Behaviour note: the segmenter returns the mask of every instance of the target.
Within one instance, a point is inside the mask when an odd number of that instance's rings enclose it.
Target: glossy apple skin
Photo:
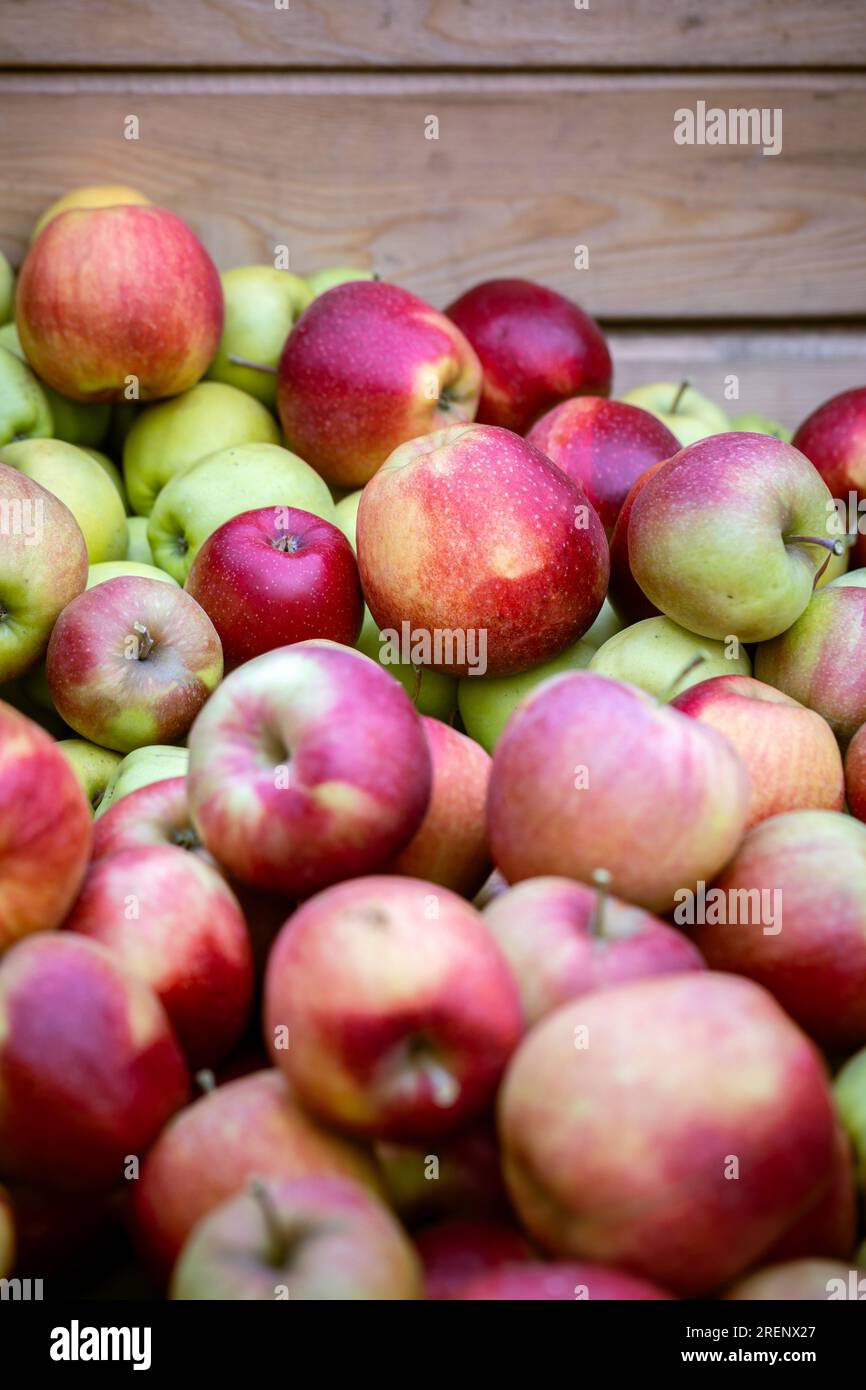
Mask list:
[[[714,886],[726,893],[755,889],[781,893],[782,930],[774,934],[751,922],[697,925],[692,936],[712,969],[734,971],[754,979],[771,992],[800,1026],[826,1048],[848,1052],[866,1043],[866,826],[853,818],[829,811],[796,811],[766,820],[752,830]]]
[[[53,740],[41,728],[11,706],[0,701],[0,955],[17,940],[32,933],[51,930],[60,924],[77,892],[84,875],[90,852],[92,831],[89,805],[73,770]]]
[[[424,1295],[427,1300],[441,1301],[461,1297],[464,1288],[473,1281],[506,1265],[511,1266],[527,1263],[534,1258],[526,1239],[515,1226],[470,1217],[445,1222],[426,1228],[416,1236],[416,1246],[424,1266]]]
[[[361,631],[364,603],[354,551],[342,532],[325,520],[296,508],[267,507],[243,513],[223,524],[203,543],[183,586],[210,617],[221,640],[227,671],[274,648],[313,638],[324,638],[353,647]]]
[[[518,1214],[529,1235],[561,1259],[604,1260],[686,1297],[705,1295],[752,1266],[824,1189],[834,1160],[835,1116],[825,1066],[813,1045],[766,992],[749,981],[708,971],[637,982],[581,998],[549,1015],[527,1035],[511,1062],[497,1101],[505,1175]],[[725,1177],[733,1160],[738,1159],[739,1178]]]
[[[194,1230],[181,1255],[173,1275],[170,1295],[173,1300],[268,1301],[287,1296],[291,1301],[405,1301],[423,1297],[420,1264],[411,1242],[387,1208],[360,1186],[341,1178],[319,1176],[294,1179],[267,1177],[264,1181],[266,1200],[280,1231],[287,1233],[282,1258],[275,1255],[273,1235],[260,1202],[250,1191],[237,1193],[205,1217]]]
[[[338,880],[385,867],[408,842],[420,824],[429,801],[431,781],[430,755],[421,722],[403,688],[377,664],[347,648],[324,642],[307,642],[269,652],[233,672],[209,701],[191,730],[187,785],[193,820],[205,845],[231,874],[251,886],[302,897]]]
[[[303,1102],[324,1120],[360,1135],[409,1140],[453,1132],[482,1113],[492,1099],[507,1060],[523,1032],[517,985],[478,911],[450,891],[414,879],[374,876],[338,884],[305,903],[284,928],[271,951],[265,979],[264,1032],[274,1062],[283,1069]],[[289,1048],[279,1046],[279,1030],[289,1028]]]
[[[358,513],[357,548],[364,594],[378,627],[400,633],[402,623],[431,634],[455,630],[467,634],[466,663],[450,662],[444,649],[438,668],[460,676],[470,675],[468,633],[486,632],[486,669],[475,674],[494,676],[524,671],[547,660],[579,638],[591,625],[603,602],[610,568],[603,525],[581,489],[532,446],[509,431],[478,425],[452,428],[409,443],[396,450],[364,490]]]
[[[193,599],[175,586],[141,577],[125,577],[109,580],[83,593],[65,608],[53,629],[45,667],[56,710],[75,731],[97,744],[125,752],[150,744],[165,744],[182,737],[222,676],[223,660],[219,638],[209,617]],[[154,644],[148,651],[148,636]]]
[[[340,1176],[357,1180],[376,1193],[380,1188],[375,1166],[363,1147],[325,1129],[298,1105],[285,1078],[275,1069],[267,1069],[224,1084],[193,1102],[167,1125],[146,1157],[132,1196],[130,1219],[135,1240],[149,1267],[165,1280],[191,1231],[208,1212],[239,1191],[257,1174],[284,1177]]]
[[[448,307],[446,313],[461,330],[477,353],[484,373],[478,416],[479,423],[497,425],[524,434],[545,411],[568,397],[586,394],[605,396],[611,391],[612,363],[606,342],[596,322],[573,302],[549,288],[524,279],[508,278],[483,282],[471,288]]]
[[[622,506],[632,486],[648,468],[669,458],[681,449],[678,440],[663,423],[647,411],[627,403],[594,396],[580,396],[562,402],[542,417],[529,432],[527,439],[547,456],[585,491],[610,537]]]
[[[866,720],[866,588],[832,585],[816,592],[801,617],[786,631],[770,641],[761,643],[755,654],[754,671],[756,677],[784,692],[824,717],[844,747]]]
[[[847,504],[851,492],[856,493],[858,501],[866,497],[866,386],[839,393],[816,408],[798,428],[792,440],[793,445],[809,458],[824,479],[832,495]],[[866,564],[866,538],[859,529],[851,557],[851,568]]]
[[[844,769],[845,787],[847,803],[850,814],[861,821],[866,822],[866,725],[861,725],[852,738],[845,753]]]
[[[624,1271],[597,1264],[556,1261],[498,1268],[471,1281],[455,1297],[465,1301],[649,1301],[671,1300],[673,1296],[658,1286]]]
[[[725,1300],[770,1301],[828,1301],[832,1282],[838,1280],[848,1289],[853,1262],[815,1258],[803,1258],[772,1265],[753,1271],[728,1289],[724,1296]],[[866,1272],[858,1271],[864,1278]]]
[[[674,905],[676,890],[714,879],[742,840],[749,801],[748,775],[739,757],[724,735],[658,703],[635,687],[584,671],[557,677],[538,688],[513,715],[496,746],[488,799],[488,838],[495,863],[509,883],[551,874],[590,883],[595,869],[606,869],[611,875],[611,892],[654,913],[666,912]]]
[[[363,486],[397,446],[424,433],[474,419],[481,386],[481,368],[474,352],[453,322],[409,291],[381,281],[353,281],[335,287],[315,299],[289,334],[277,370],[277,407],[288,447],[312,465],[330,484],[349,488]]]
[[[519,985],[524,1016],[529,1026],[572,998],[635,979],[704,969],[703,959],[687,937],[655,916],[616,898],[608,898],[603,905],[600,927],[593,922],[598,902],[598,890],[565,878],[541,877],[521,882],[493,899],[483,914],[490,930],[502,950]]]
[[[610,538],[610,574],[608,598],[615,612],[624,624],[631,624],[644,619],[660,615],[661,610],[656,607],[644,593],[633,576],[630,565],[628,547],[628,528],[632,510],[637,496],[648,481],[662,466],[660,462],[649,467],[633,484],[622,505]]]
[[[751,795],[747,829],[771,816],[799,809],[843,810],[845,790],[841,756],[831,728],[820,715],[763,682],[745,675],[723,675],[695,684],[670,701],[675,708],[720,730],[733,744],[749,772]]]
[[[0,975],[0,1169],[7,1176],[75,1192],[120,1185],[128,1155],[143,1155],[168,1119],[186,1100],[189,1082],[186,1064],[166,1015],[152,991],[103,946],[66,932],[40,934],[18,944],[3,957]]]

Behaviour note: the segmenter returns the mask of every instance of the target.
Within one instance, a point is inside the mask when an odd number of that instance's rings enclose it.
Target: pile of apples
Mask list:
[[[578,306],[543,286],[512,278],[476,285],[443,312],[366,272],[337,268],[304,279],[268,265],[219,272],[190,227],[134,190],[98,187],[70,193],[42,216],[17,278],[0,266],[0,1274],[46,1278],[126,1234],[142,1286],[178,1299],[473,1299],[866,1298],[861,1206],[866,1190],[866,568],[858,515],[866,490],[866,386],[828,400],[789,438],[766,421],[732,422],[687,384],[663,383],[611,400],[612,362],[601,330]]]

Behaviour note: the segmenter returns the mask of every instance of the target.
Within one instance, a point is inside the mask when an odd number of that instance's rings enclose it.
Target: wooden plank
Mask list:
[[[0,62],[6,66],[248,67],[252,68],[364,66],[639,67],[775,67],[855,65],[866,56],[866,16],[862,0],[748,0],[589,0],[584,9],[571,0],[289,0],[283,9],[273,0],[138,0],[133,8],[113,0],[7,0],[3,10]]]

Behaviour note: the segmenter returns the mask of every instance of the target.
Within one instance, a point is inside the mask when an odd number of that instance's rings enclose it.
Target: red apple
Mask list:
[[[861,526],[862,510],[859,505],[866,497],[866,386],[840,393],[816,408],[798,428],[792,440],[793,445],[809,458],[822,476],[834,498],[842,502],[848,527],[853,519],[849,514],[852,493],[857,505],[857,535],[851,559],[852,568],[866,564],[866,524]]]
[[[123,401],[133,378],[141,401],[177,395],[195,384],[206,370],[218,346],[223,324],[223,298],[219,275],[205,248],[187,225],[171,212],[153,206],[121,206],[72,210],[52,219],[31,247],[21,269],[16,296],[17,327],[25,354],[40,377],[63,395],[82,402]]]
[[[158,846],[172,846],[186,851],[215,868],[217,863],[202,844],[192,822],[184,776],[163,779],[135,789],[115,802],[94,822],[92,857],[94,861],[114,853]]]
[[[799,1218],[762,1257],[768,1262],[817,1256],[842,1259],[848,1257],[856,1242],[858,1227],[858,1204],[854,1155],[851,1140],[841,1120],[837,1118],[834,1143],[834,1157],[817,1200],[803,1211]]]
[[[631,624],[660,614],[660,610],[648,599],[632,574],[629,558],[628,543],[628,529],[633,506],[641,490],[649,480],[662,466],[660,462],[652,465],[639,476],[630,489],[621,507],[610,540],[610,578],[607,596],[615,612],[624,624]]]
[[[416,1236],[415,1240],[424,1268],[425,1299],[438,1301],[459,1298],[469,1283],[506,1265],[511,1266],[527,1263],[534,1258],[526,1239],[515,1227],[486,1220],[463,1218],[428,1227]]]
[[[728,1300],[767,1301],[830,1301],[852,1298],[859,1301],[866,1299],[866,1271],[852,1268],[851,1262],[814,1258],[803,1258],[764,1267],[750,1273],[728,1289],[724,1296]]]
[[[850,813],[861,821],[866,821],[866,724],[862,724],[852,738],[845,753],[844,772],[846,797]]]
[[[239,514],[214,531],[198,551],[184,586],[212,620],[222,644],[227,670],[270,650],[311,638],[325,638],[353,647],[363,622],[364,602],[353,549],[341,531],[327,521],[297,508],[267,507]]]
[[[670,1300],[673,1296],[658,1286],[624,1271],[599,1264],[558,1262],[504,1266],[479,1276],[455,1296],[461,1300],[484,1301],[650,1301]]]
[[[491,1101],[507,1059],[520,1037],[522,1025],[517,987],[479,912],[449,890],[413,879],[373,876],[338,884],[310,900],[298,910],[277,939],[268,962],[265,985],[264,1028],[273,1059],[285,1071],[302,1101],[323,1119],[359,1134],[409,1140],[451,1132],[481,1114]]]
[[[518,278],[486,281],[469,289],[445,310],[465,335],[481,361],[483,382],[477,420],[524,433],[543,413],[568,397],[586,394],[605,396],[610,392],[612,365],[608,347],[596,322],[573,302],[545,286]]]

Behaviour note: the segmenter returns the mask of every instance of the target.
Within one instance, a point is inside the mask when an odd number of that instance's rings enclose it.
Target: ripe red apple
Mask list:
[[[859,1220],[855,1159],[851,1140],[841,1119],[837,1116],[835,1128],[833,1161],[826,1175],[823,1190],[814,1201],[762,1257],[767,1263],[815,1256],[844,1259],[849,1255],[856,1242]],[[834,1089],[839,1110],[839,1079],[837,1074]]]
[[[463,426],[426,436],[396,450],[363,491],[357,522],[358,559],[366,599],[378,627],[419,644],[411,660],[462,676],[502,675],[522,671],[547,660],[587,631],[603,603],[609,570],[607,546],[602,525],[582,490],[531,445],[509,432],[488,426]]]
[[[860,726],[849,743],[845,754],[844,771],[846,798],[850,813],[861,821],[866,821],[866,724]]]
[[[555,1011],[531,1030],[512,1059],[498,1099],[506,1179],[520,1219],[533,1239],[563,1259],[604,1260],[688,1297],[704,1295],[752,1266],[825,1188],[834,1155],[835,1115],[825,1068],[815,1047],[766,992],[750,981],[709,971],[636,982],[581,998]]]
[[[428,1227],[416,1236],[415,1243],[423,1264],[425,1299],[438,1301],[459,1298],[467,1284],[506,1265],[511,1266],[527,1263],[535,1258],[524,1236],[514,1226],[470,1217],[445,1222]]]
[[[478,422],[503,426],[522,434],[546,411],[568,397],[586,394],[605,396],[609,393],[613,367],[606,342],[596,322],[573,302],[549,288],[527,280],[508,278],[483,282],[468,290],[447,308],[446,313],[462,331],[478,355],[484,373],[478,415]]]
[[[197,383],[217,350],[223,323],[223,298],[219,275],[205,248],[187,225],[171,212],[154,206],[119,206],[68,211],[50,222],[31,247],[21,269],[16,296],[17,327],[24,352],[39,376],[63,395],[82,402],[123,401],[131,379],[137,380],[137,399],[144,401],[178,394]]]
[[[854,1269],[851,1262],[817,1258],[804,1258],[770,1265],[751,1272],[728,1289],[724,1296],[728,1300],[767,1301],[830,1301],[853,1298],[860,1300],[866,1299],[866,1271]]]
[[[809,458],[823,478],[834,498],[840,499],[847,513],[852,492],[858,504],[866,497],[866,386],[840,393],[817,407],[798,428],[792,440],[793,445]],[[857,535],[851,558],[852,568],[866,564],[866,543],[860,523],[862,512],[857,506]]]
[[[343,533],[327,521],[297,508],[266,507],[237,515],[213,532],[198,552],[184,586],[212,620],[222,644],[227,670],[269,650],[310,638],[325,638],[353,647],[362,627],[364,604],[354,552]]]
[[[673,1296],[658,1286],[624,1271],[599,1264],[559,1262],[503,1266],[473,1280],[455,1296],[461,1300],[484,1301],[648,1301],[670,1300]]]
[[[283,1069],[305,1104],[327,1121],[358,1134],[410,1140],[450,1132],[481,1114],[492,1099],[506,1061],[523,1031],[518,993],[509,968],[476,909],[448,890],[410,878],[373,876],[333,886],[301,906],[277,939],[268,962],[265,984],[264,1029],[273,1060]]]
[[[639,477],[650,467],[666,460],[679,451],[680,445],[676,437],[657,417],[637,406],[596,396],[579,396],[562,402],[538,420],[526,438],[545,454],[583,489],[598,513],[609,538],[628,493]]]
[[[60,924],[77,892],[86,868],[91,844],[91,811],[72,768],[49,735],[17,710],[0,701],[0,954],[18,939],[33,932],[51,930]]]
[[[802,615],[781,635],[760,644],[755,654],[754,669],[756,677],[782,691],[824,717],[844,747],[866,720],[866,587],[833,584],[816,592]]]
[[[94,822],[92,856],[93,862],[114,853],[158,846],[172,846],[186,851],[213,867],[217,863],[202,844],[192,823],[186,789],[186,777],[179,776],[160,780],[135,789],[115,802]]]
[[[649,480],[662,466],[660,462],[650,466],[634,483],[628,493],[619,512],[610,540],[610,574],[608,598],[612,607],[623,623],[630,624],[659,615],[660,611],[644,593],[635,579],[630,566],[628,546],[628,528],[634,503],[641,490]]]
[[[21,942],[6,954],[0,966],[0,1170],[7,1176],[71,1191],[111,1187],[122,1183],[127,1156],[142,1157],[168,1118],[184,1103],[188,1088],[187,1067],[165,1013],[152,991],[103,946],[69,933],[45,933]]]
[[[314,467],[330,484],[342,487],[361,487],[399,444],[444,426],[474,419],[481,386],[481,368],[471,346],[448,318],[405,289],[380,281],[354,281],[330,289],[312,303],[289,334],[277,370],[277,406],[288,447]]]

